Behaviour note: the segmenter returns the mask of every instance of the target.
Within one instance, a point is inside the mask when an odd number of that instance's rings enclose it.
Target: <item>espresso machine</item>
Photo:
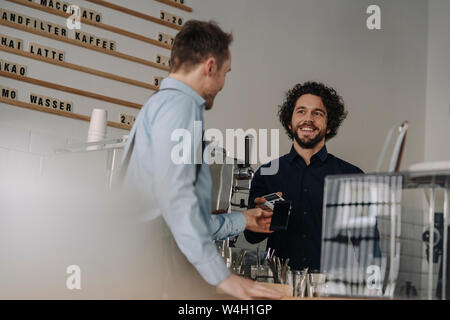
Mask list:
[[[214,163],[210,164],[210,168],[212,180],[212,214],[225,214],[234,211],[246,210],[248,206],[246,199],[240,198],[239,203],[233,202],[233,198],[239,194],[243,194],[247,200],[251,181],[254,175],[254,171],[250,164],[250,153],[252,145],[252,137],[247,135],[245,139],[244,149],[245,147],[244,160],[229,157],[226,150],[217,146],[211,148],[211,154],[217,159],[221,159],[220,163]],[[229,238],[223,241],[215,241],[217,246],[229,268],[236,259],[238,255],[233,255],[233,250],[237,237]]]
[[[251,180],[253,179],[254,173],[253,169],[250,164],[251,136],[245,136],[245,157],[243,161],[236,158],[229,158],[226,150],[219,147],[213,147],[211,153],[217,158],[217,153],[219,153],[222,159],[221,163],[214,163],[210,164],[210,168],[213,186],[212,187],[212,213],[230,213],[233,206],[235,211],[236,208],[243,209],[247,208],[248,204],[245,203],[245,199],[241,199],[239,203],[235,203],[232,201],[234,196],[239,193],[248,194],[250,187]]]

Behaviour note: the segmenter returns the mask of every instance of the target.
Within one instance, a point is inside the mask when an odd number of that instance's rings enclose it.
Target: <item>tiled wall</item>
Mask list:
[[[84,142],[77,138],[60,136],[41,131],[37,131],[25,128],[21,128],[0,122],[0,178],[0,182],[14,183],[19,186],[24,183],[29,183],[44,182],[50,178],[62,180],[66,184],[72,181],[78,183],[86,183],[96,181],[101,183],[105,179],[108,160],[108,151],[94,151],[81,153],[65,154],[56,154],[53,149],[59,147],[73,143],[79,143]],[[117,166],[121,161],[116,161]]]
[[[41,174],[44,159],[53,153],[53,148],[59,145],[63,145],[74,140],[70,138],[57,136],[43,132],[34,131],[9,125],[0,122],[0,175],[5,178],[9,177],[13,174],[25,178],[31,179]]]

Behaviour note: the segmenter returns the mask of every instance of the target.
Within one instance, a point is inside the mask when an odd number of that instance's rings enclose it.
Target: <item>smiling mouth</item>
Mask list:
[[[306,127],[302,127],[304,128],[299,128],[301,132],[306,133],[311,133],[315,131],[316,130],[317,130],[316,128]]]

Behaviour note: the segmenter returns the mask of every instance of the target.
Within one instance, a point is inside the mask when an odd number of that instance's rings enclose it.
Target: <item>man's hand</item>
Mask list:
[[[217,286],[221,290],[227,294],[235,297],[239,299],[249,300],[252,299],[281,299],[283,296],[283,294],[273,289],[268,288],[263,285],[251,280],[232,274]]]
[[[256,208],[261,208],[271,212],[272,210],[264,205],[264,204],[266,201],[267,200],[263,197],[258,197],[254,199],[254,203],[256,204]],[[277,193],[280,197],[282,196],[282,192],[277,192]]]
[[[243,212],[244,216],[246,220],[246,229],[254,232],[263,233],[271,233],[274,232],[270,230],[271,218],[274,213],[270,210],[266,210],[259,208],[254,208]]]
[[[254,201],[256,205],[256,208],[245,211],[243,213],[246,219],[246,229],[254,232],[265,233],[274,233],[270,229],[270,225],[273,213],[271,209],[265,206],[266,199],[262,197],[257,197]],[[277,192],[278,195],[282,196],[282,192]]]

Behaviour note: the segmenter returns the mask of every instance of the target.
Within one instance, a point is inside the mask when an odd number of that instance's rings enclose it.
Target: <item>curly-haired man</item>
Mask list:
[[[320,258],[323,192],[325,176],[332,174],[345,174],[362,173],[361,169],[328,153],[326,148],[325,142],[336,135],[339,127],[347,114],[342,98],[335,90],[321,83],[313,82],[307,82],[303,84],[298,84],[287,92],[285,101],[279,108],[279,118],[289,138],[293,140],[293,145],[290,152],[278,159],[279,163],[278,172],[274,175],[263,175],[260,167],[252,181],[249,199],[250,206],[262,207],[265,201],[261,196],[280,191],[285,199],[292,201],[292,206],[288,230],[284,231],[279,231],[269,234],[258,233],[246,230],[244,234],[249,243],[258,243],[269,237],[267,247],[275,250],[275,255],[281,258],[290,258],[290,267],[294,269],[302,269],[307,267],[311,269],[320,269]],[[261,167],[271,167],[270,163]]]

